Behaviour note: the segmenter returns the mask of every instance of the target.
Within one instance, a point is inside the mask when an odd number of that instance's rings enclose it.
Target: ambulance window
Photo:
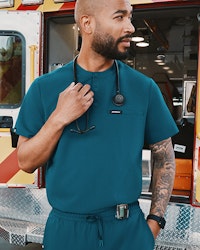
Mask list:
[[[24,70],[25,46],[25,41],[23,37],[19,33],[15,32],[8,32],[0,31],[0,108],[15,108],[19,106],[22,100],[24,93],[24,80],[25,82]]]

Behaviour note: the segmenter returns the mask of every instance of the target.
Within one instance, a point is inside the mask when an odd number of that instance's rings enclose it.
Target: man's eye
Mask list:
[[[123,16],[117,16],[116,19],[120,19],[119,20],[123,19]]]

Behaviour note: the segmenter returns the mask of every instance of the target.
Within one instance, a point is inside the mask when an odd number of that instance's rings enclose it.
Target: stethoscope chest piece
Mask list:
[[[114,104],[117,106],[121,106],[124,105],[125,99],[125,98],[120,92],[120,86],[119,71],[118,64],[116,60],[114,60],[114,62],[116,70],[116,75],[117,79],[116,84],[116,93],[112,99]]]
[[[116,94],[113,98],[113,102],[116,106],[120,106],[124,105],[125,99],[123,95],[118,93],[119,94]]]

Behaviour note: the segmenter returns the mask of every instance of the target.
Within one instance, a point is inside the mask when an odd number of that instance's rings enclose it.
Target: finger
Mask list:
[[[83,85],[84,84],[78,83],[76,83],[73,87],[74,90],[79,91],[82,89]]]
[[[75,82],[73,82],[68,86],[70,87],[74,87],[75,86]]]
[[[85,97],[87,101],[88,101],[94,97],[94,95],[93,91],[89,91],[84,97]]]
[[[91,88],[89,84],[85,84],[80,90],[80,92],[82,96],[86,96],[90,91]]]
[[[68,92],[68,90],[73,90],[73,89],[75,86],[75,82],[73,82],[67,87],[66,88],[63,92]]]
[[[90,98],[87,102],[89,106],[91,106],[94,100],[93,96],[92,98]]]

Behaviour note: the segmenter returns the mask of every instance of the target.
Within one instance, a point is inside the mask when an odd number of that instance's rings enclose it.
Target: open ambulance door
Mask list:
[[[38,11],[1,11],[0,32],[0,187],[41,187],[41,170],[36,170],[35,174],[28,174],[20,170],[17,163],[16,147],[16,139],[14,142],[14,135],[11,139],[11,132],[13,131],[23,98],[33,80],[40,75],[40,66],[42,51],[41,52],[42,45],[41,37],[42,31],[42,13]]]
[[[197,17],[198,19],[199,24],[198,39],[199,44],[198,51],[198,67],[197,82],[197,86],[196,105],[196,112],[195,133],[195,142],[194,161],[194,173],[193,189],[192,204],[196,206],[200,206],[200,12]]]

